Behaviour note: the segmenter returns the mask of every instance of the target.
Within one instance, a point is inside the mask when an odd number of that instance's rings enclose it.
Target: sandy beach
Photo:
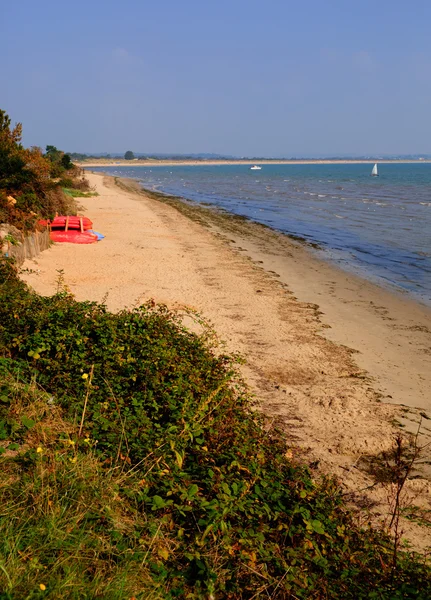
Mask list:
[[[136,306],[151,298],[174,309],[193,308],[210,321],[229,351],[242,353],[246,361],[242,371],[270,425],[281,425],[292,443],[292,453],[312,463],[317,474],[325,472],[337,475],[351,498],[384,516],[387,490],[376,485],[361,464],[365,456],[375,456],[390,447],[400,424],[414,432],[423,412],[431,417],[431,368],[431,310],[404,297],[395,295],[324,262],[304,245],[260,225],[174,200],[164,202],[121,182],[99,174],[87,174],[100,196],[82,199],[86,215],[93,220],[95,229],[107,237],[99,243],[87,246],[58,244],[24,265],[23,278],[39,293],[52,295],[61,269],[66,283],[78,300],[105,300],[108,308],[115,311]],[[431,510],[429,480],[420,474],[407,486],[415,503]],[[431,544],[431,534],[406,521],[405,534],[420,548]],[[430,421],[422,420],[421,439],[430,440]]]
[[[176,160],[154,159],[136,159],[132,160],[116,159],[88,159],[88,161],[76,162],[77,165],[83,168],[87,168],[108,166],[129,167],[182,166],[205,166],[228,165],[267,165],[265,164],[282,165],[343,164],[374,164],[377,159],[363,159],[359,160],[351,159],[347,160],[341,159],[302,159],[296,160],[282,159],[278,160],[266,159],[245,159],[229,160],[225,159],[197,160]],[[430,160],[406,160],[378,160],[379,164],[404,163],[417,164],[430,163]]]

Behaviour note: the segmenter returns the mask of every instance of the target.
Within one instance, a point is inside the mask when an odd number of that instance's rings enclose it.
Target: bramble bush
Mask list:
[[[49,556],[44,558],[35,536],[28,540],[22,532],[20,553],[38,556],[47,584],[62,598],[59,588],[63,568],[76,550],[80,536],[109,536],[109,553],[95,544],[94,556],[100,568],[108,572],[114,556],[124,573],[145,567],[145,589],[136,589],[138,579],[128,580],[135,598],[331,598],[429,598],[431,594],[430,572],[422,558],[403,552],[394,566],[391,540],[383,531],[360,527],[343,503],[337,483],[329,479],[314,481],[306,467],[293,463],[281,433],[264,431],[262,418],[250,409],[250,398],[237,373],[235,360],[207,342],[207,336],[190,333],[167,308],[149,303],[137,309],[112,315],[103,305],[77,301],[61,287],[56,295],[46,298],[33,293],[17,278],[13,265],[3,260],[0,267],[0,374],[9,390],[0,392],[0,436],[4,449],[14,449],[15,474],[13,493],[31,513],[33,497],[26,489],[33,489],[43,472],[45,491],[48,487],[63,508],[67,502],[64,461],[72,467],[93,464],[84,503],[88,508],[71,530],[76,542],[60,544],[49,541]],[[127,526],[119,527],[117,518],[100,503],[100,481],[105,478],[107,488],[122,506]],[[20,562],[26,585],[6,588],[13,599],[30,592],[29,564]],[[27,389],[40,390],[51,400],[39,401],[39,411],[32,410],[32,400],[21,400]],[[74,578],[76,589],[90,580],[94,569],[89,562]],[[7,570],[13,551],[2,545],[0,560]],[[63,450],[68,439],[77,463],[68,463]],[[43,423],[53,419],[49,406],[61,416],[61,427]],[[112,587],[100,593],[103,597],[126,598]],[[20,402],[10,389],[14,386],[22,391]],[[37,452],[38,439],[45,439],[42,453]]]

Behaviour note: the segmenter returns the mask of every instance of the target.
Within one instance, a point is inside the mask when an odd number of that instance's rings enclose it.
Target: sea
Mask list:
[[[262,170],[250,170],[250,166],[242,164],[232,165],[100,167],[100,170],[116,176],[137,179],[145,189],[184,197],[193,202],[217,207],[264,224],[286,234],[297,236],[319,247],[319,255],[343,268],[374,282],[399,291],[431,306],[431,163],[379,163],[379,177],[371,177],[372,164],[262,164]]]

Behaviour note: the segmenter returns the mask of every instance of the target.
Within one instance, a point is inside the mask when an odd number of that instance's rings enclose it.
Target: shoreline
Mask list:
[[[382,164],[431,164],[431,159],[421,160],[389,160],[391,159],[382,160],[376,159],[346,160],[314,159],[295,160],[283,159],[277,160],[265,159],[247,160],[249,159],[227,160],[173,160],[137,159],[131,160],[117,159],[94,159],[96,160],[82,161],[78,161],[75,163],[78,167],[85,168],[113,166],[124,167],[149,167],[164,166],[168,167],[177,166],[212,166],[223,165],[227,166],[244,165],[307,165],[320,164],[324,165],[369,164],[377,163]]]
[[[119,180],[99,174],[89,174],[90,182],[96,186],[100,196],[82,199],[96,229],[107,236],[102,242],[90,246],[56,245],[25,265],[23,277],[38,293],[54,294],[59,270],[63,269],[65,281],[78,300],[106,301],[108,308],[115,311],[136,306],[151,298],[175,310],[189,307],[209,319],[229,352],[239,352],[247,361],[241,371],[271,423],[284,429],[296,455],[319,464],[318,472],[327,472],[339,477],[346,491],[357,503],[366,496],[382,515],[385,493],[380,487],[364,492],[372,483],[370,476],[358,465],[362,456],[377,456],[391,445],[400,423],[415,429],[420,419],[420,411],[426,410],[431,378],[428,367],[431,333],[424,322],[430,316],[370,284],[366,286],[358,279],[314,257],[304,245],[263,226],[173,199],[152,197],[130,180]],[[431,488],[427,480],[420,477],[409,484],[419,503],[428,507]],[[406,535],[419,547],[430,544],[431,540],[418,533],[416,525],[407,523]],[[431,432],[425,421],[421,436],[427,439]]]
[[[354,268],[353,265],[346,266],[342,266],[334,259],[328,256],[331,250],[317,241],[312,241],[301,235],[281,230],[253,219],[253,218],[233,212],[219,206],[204,202],[200,203],[188,198],[146,188],[141,181],[142,180],[124,177],[120,177],[105,173],[109,177],[127,182],[132,181],[138,185],[140,190],[157,200],[174,199],[198,209],[200,208],[214,212],[221,215],[225,214],[227,218],[250,223],[263,228],[267,229],[292,241],[297,242],[306,247],[314,258],[364,283],[370,284],[398,298],[414,305],[418,305],[429,312],[430,323],[431,325],[431,298],[426,300],[419,294],[398,286],[395,283],[387,281],[377,275],[368,277],[361,273],[361,268]]]
[[[381,383],[379,393],[398,404],[426,410],[431,413],[431,400],[428,396],[428,386],[421,386],[420,397],[409,394],[406,384],[389,371],[390,364],[386,365],[388,371],[383,375],[382,368],[375,368],[384,361],[381,353],[380,344],[361,332],[362,318],[369,322],[381,334],[382,323],[386,322],[388,328],[401,331],[401,337],[405,339],[407,330],[423,333],[419,355],[415,354],[415,359],[410,365],[411,371],[415,371],[414,362],[420,358],[421,351],[426,350],[425,356],[431,355],[431,307],[394,286],[385,286],[341,267],[323,256],[324,249],[299,236],[282,232],[248,218],[216,207],[200,205],[184,198],[150,190],[143,187],[138,180],[114,177],[116,182],[128,189],[173,206],[189,218],[197,218],[199,223],[213,230],[228,243],[270,273],[275,274],[281,284],[287,286],[302,302],[314,302],[319,295],[319,312],[325,317],[325,336],[354,350],[359,366]],[[418,380],[427,367],[427,358],[417,374]],[[289,277],[292,268],[296,270],[294,285]],[[349,312],[353,305],[356,313],[354,319]],[[392,341],[392,346],[400,347],[400,340]],[[327,293],[323,293],[325,281],[329,282]],[[391,349],[387,347],[391,360],[395,360]],[[399,374],[402,367],[401,363],[395,367]],[[401,321],[408,318],[408,324],[403,325]],[[229,239],[222,235],[229,231]],[[281,245],[282,251],[276,251]],[[365,298],[369,298],[367,307]]]
[[[219,211],[225,211],[267,226],[292,239],[302,241],[319,252],[321,259],[346,272],[400,296],[431,309],[431,293],[426,277],[426,264],[423,271],[414,258],[426,257],[426,253],[417,251],[417,244],[412,246],[409,239],[403,239],[404,245],[398,245],[399,252],[389,245],[379,246],[379,233],[376,229],[364,244],[359,234],[348,225],[347,230],[343,228],[343,220],[339,226],[332,226],[327,216],[319,221],[311,219],[310,226],[299,225],[295,221],[299,217],[299,223],[303,215],[294,200],[293,223],[286,219],[287,205],[283,204],[283,211],[273,199],[260,204],[253,188],[250,198],[243,193],[236,196],[232,189],[218,196],[208,190],[196,192],[192,184],[189,191],[182,189],[179,179],[174,183],[168,180],[167,185],[174,188],[169,191],[163,191],[163,182],[156,180],[148,181],[132,169],[125,173],[112,168],[99,166],[97,171],[116,178],[135,179],[149,195],[174,196],[185,201],[211,207]],[[334,211],[336,217],[349,221],[344,212],[338,212],[330,205],[322,210]],[[365,220],[362,225],[367,229],[367,215],[373,215],[372,208],[370,214],[363,210]],[[336,244],[328,233],[334,227]],[[332,195],[330,191],[322,190],[323,197]],[[312,204],[310,208],[316,212],[322,209]],[[247,204],[243,199],[252,200],[250,210]],[[392,237],[392,231],[386,230],[385,235]],[[284,196],[280,196],[280,202],[285,200]],[[251,209],[257,207],[260,211]],[[380,252],[384,258],[380,259]]]

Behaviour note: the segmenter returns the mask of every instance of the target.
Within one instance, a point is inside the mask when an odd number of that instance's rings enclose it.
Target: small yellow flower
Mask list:
[[[45,585],[41,583],[39,586],[39,587],[41,591],[45,591],[46,590],[46,586]]]
[[[86,380],[89,376],[87,373],[85,373],[82,375],[82,379]]]
[[[43,452],[43,448],[40,446],[38,446],[36,450],[37,453],[41,453]]]
[[[77,457],[76,456],[74,457],[69,459],[71,463],[75,463],[77,461]]]
[[[74,440],[70,440],[69,438],[68,443],[69,445],[73,446],[75,445],[75,441]]]
[[[90,442],[90,438],[88,437],[83,440],[85,444],[86,443],[89,444]]]

